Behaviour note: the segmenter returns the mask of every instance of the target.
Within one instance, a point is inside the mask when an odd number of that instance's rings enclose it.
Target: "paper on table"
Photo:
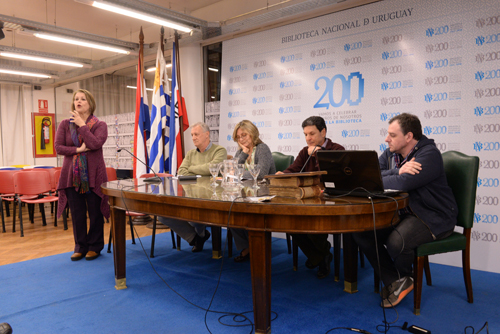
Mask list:
[[[251,202],[261,202],[270,201],[273,197],[274,199],[275,195],[271,196],[267,196],[253,197],[246,197],[247,200]]]

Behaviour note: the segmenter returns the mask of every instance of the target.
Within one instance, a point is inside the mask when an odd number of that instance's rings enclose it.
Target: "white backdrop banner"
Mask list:
[[[475,220],[472,238],[472,268],[500,273],[500,263],[494,255],[500,253],[499,193],[500,165],[500,10],[497,0],[472,1],[468,0],[428,1],[389,0],[344,11],[224,42],[223,55],[220,133],[219,142],[233,155],[237,148],[231,136],[235,124],[244,119],[251,120],[259,129],[262,139],[273,150],[296,156],[305,143],[300,122],[312,115],[321,115],[327,122],[327,136],[347,149],[384,151],[387,146],[384,141],[390,117],[403,112],[415,113],[422,122],[424,134],[434,139],[440,151],[454,150],[481,157]],[[451,254],[431,259],[446,264],[461,265],[461,254]]]

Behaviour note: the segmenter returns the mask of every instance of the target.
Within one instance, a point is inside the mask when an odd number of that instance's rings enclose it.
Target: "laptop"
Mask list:
[[[371,196],[393,196],[398,194],[402,191],[389,189],[384,189],[382,179],[378,157],[376,151],[362,151],[318,150],[316,154],[321,171],[327,171],[327,174],[320,176],[325,186],[324,192],[333,196],[343,195],[360,196],[364,197]]]

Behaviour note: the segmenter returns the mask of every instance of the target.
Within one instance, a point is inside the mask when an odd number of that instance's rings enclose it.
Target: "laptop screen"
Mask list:
[[[383,193],[384,191],[378,157],[376,151],[342,151],[336,150],[332,151],[324,150],[320,150],[316,152],[319,165],[321,171],[326,171],[329,173],[321,176],[325,186],[325,192],[332,194],[340,194],[347,193],[357,188],[363,188],[372,193]]]

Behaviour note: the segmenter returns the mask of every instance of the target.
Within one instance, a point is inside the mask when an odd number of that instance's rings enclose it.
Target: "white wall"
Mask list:
[[[181,75],[182,93],[185,99],[189,122],[190,125],[204,121],[203,71],[203,65],[202,48],[200,44],[192,44],[185,46],[181,45],[180,50]],[[190,128],[184,133],[185,151],[187,152],[195,147],[191,141]]]

